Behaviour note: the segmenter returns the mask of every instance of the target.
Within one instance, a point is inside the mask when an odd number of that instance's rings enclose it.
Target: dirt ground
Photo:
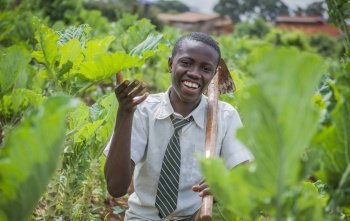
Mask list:
[[[113,207],[118,206],[124,209],[125,211],[128,207],[127,202],[127,198],[115,198],[111,197],[107,200],[106,200],[104,209],[101,212],[101,218],[102,220],[113,221],[124,221],[124,212],[119,214],[114,214],[113,211]]]
[[[118,214],[114,214],[113,211],[113,207],[118,206],[123,209],[124,209],[124,211],[128,208],[127,199],[127,197],[116,198],[110,197],[104,202],[105,206],[101,212],[101,216],[102,220],[113,221],[124,221],[124,218],[125,212],[120,213]],[[133,181],[129,187],[128,192],[127,190],[128,195],[130,195],[134,192],[133,183]]]

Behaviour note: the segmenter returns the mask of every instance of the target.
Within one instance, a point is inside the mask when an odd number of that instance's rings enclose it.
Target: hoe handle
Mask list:
[[[219,73],[215,73],[214,77],[208,87],[208,113],[206,129],[205,150],[205,157],[207,158],[211,157],[215,155],[216,140],[217,130],[217,120],[218,100],[219,90],[218,92]],[[200,216],[202,221],[211,221],[212,219],[213,195],[208,195],[204,197],[203,196]],[[217,69],[220,71],[220,68]]]

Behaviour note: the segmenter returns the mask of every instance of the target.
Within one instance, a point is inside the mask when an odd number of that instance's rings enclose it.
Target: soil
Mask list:
[[[100,212],[101,216],[101,220],[114,221],[124,221],[124,218],[125,212],[123,212],[119,214],[114,214],[113,211],[113,207],[118,206],[125,210],[128,208],[127,199],[126,197],[119,198],[115,198],[111,197],[104,202],[105,206]]]
[[[127,201],[128,199],[128,197],[115,198],[111,196],[104,202],[104,207],[100,212],[101,216],[101,220],[114,221],[124,221],[124,218],[125,212],[120,213],[118,214],[114,214],[113,211],[113,207],[119,206],[121,208],[125,211],[128,207]],[[132,181],[127,192],[128,194],[126,195],[129,195],[133,193],[134,191],[133,183]]]

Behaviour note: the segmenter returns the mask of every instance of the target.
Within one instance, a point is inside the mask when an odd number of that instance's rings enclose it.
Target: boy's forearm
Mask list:
[[[107,183],[107,188],[110,194],[115,197],[119,197],[125,195],[130,184],[134,167],[134,163],[132,161],[130,157],[130,150],[131,132],[133,116],[133,113],[125,113],[118,110],[117,118],[115,126],[114,133],[112,138],[109,152],[106,161],[104,170],[105,174],[105,178]]]

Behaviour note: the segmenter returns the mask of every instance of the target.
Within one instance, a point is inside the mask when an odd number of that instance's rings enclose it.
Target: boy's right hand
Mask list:
[[[118,72],[117,77],[117,84],[118,84],[114,91],[116,95],[119,105],[118,111],[128,112],[132,113],[136,110],[136,106],[142,102],[148,97],[149,93],[147,92],[141,95],[140,93],[146,88],[147,84],[144,82],[139,86],[138,86],[140,82],[136,80],[132,83],[128,80],[123,81],[123,79],[122,72]]]

